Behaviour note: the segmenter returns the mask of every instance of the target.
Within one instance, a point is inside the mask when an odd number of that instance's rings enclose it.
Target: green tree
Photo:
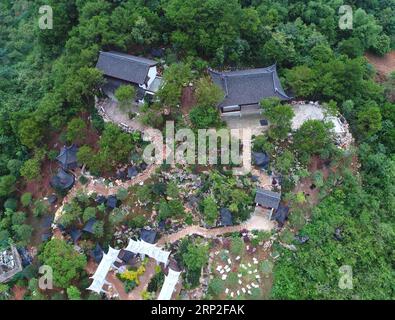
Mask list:
[[[8,300],[10,296],[9,291],[10,288],[9,287],[7,284],[1,283],[0,286],[0,300]]]
[[[86,126],[85,122],[80,118],[73,118],[67,125],[66,140],[70,143],[82,138],[83,137],[87,127]]]
[[[93,228],[93,232],[95,236],[95,237],[99,238],[103,237],[104,233],[104,222],[102,221],[98,221],[94,224]]]
[[[43,200],[39,199],[38,198],[35,202],[34,200],[33,209],[33,215],[36,217],[40,217],[45,214],[49,212],[49,210],[47,202]]]
[[[69,300],[81,300],[81,294],[80,290],[76,287],[75,286],[71,286],[67,288],[67,295]]]
[[[218,217],[218,211],[216,202],[214,197],[213,196],[209,196],[203,199],[203,212],[205,219],[206,223],[211,226],[215,225],[216,221]]]
[[[230,251],[233,255],[238,256],[242,255],[245,247],[244,242],[240,237],[232,237],[230,247]]]
[[[18,132],[21,143],[29,148],[33,148],[36,147],[43,137],[42,127],[43,126],[34,119],[25,119],[20,123]]]
[[[92,160],[92,156],[94,155],[92,148],[86,145],[84,145],[80,147],[77,153],[77,158],[79,163],[84,164],[90,164]]]
[[[22,246],[26,246],[28,244],[31,237],[33,231],[33,227],[29,225],[25,224],[21,224],[23,225],[13,225],[12,228],[15,234],[16,238],[18,242],[18,245]]]
[[[11,175],[0,176],[0,197],[3,197],[9,195],[10,193],[14,191],[15,187],[16,177]]]
[[[200,270],[205,266],[208,261],[208,249],[207,245],[201,245],[190,243],[187,247],[186,251],[182,256],[183,261],[185,265],[188,270]]]
[[[175,199],[179,198],[179,194],[180,192],[178,187],[176,183],[172,181],[170,182],[169,182],[167,186],[166,191],[167,196],[173,199]]]
[[[293,168],[294,162],[294,156],[292,152],[288,150],[286,150],[279,156],[278,156],[275,162],[275,166],[278,171],[283,174],[289,174],[291,169]]]
[[[94,207],[88,207],[84,209],[83,216],[83,221],[86,222],[91,219],[96,217],[96,208]]]
[[[224,284],[223,280],[217,277],[216,277],[210,281],[208,291],[215,296],[219,296],[220,294],[224,292]]]
[[[379,131],[382,127],[382,118],[380,110],[377,106],[371,106],[366,109],[360,111],[357,116],[357,128],[360,136],[365,137],[369,137],[373,135]]]
[[[126,200],[128,196],[128,190],[124,188],[120,188],[119,190],[118,188],[117,195],[117,199],[118,199],[122,201]]]
[[[174,63],[169,66],[164,72],[163,77],[163,84],[159,90],[157,95],[164,106],[171,108],[173,108],[180,104],[180,100],[183,86],[187,85],[193,78],[192,70],[188,64],[182,63]]]
[[[120,109],[124,111],[128,111],[132,105],[133,99],[135,98],[136,94],[136,90],[133,86],[129,85],[121,85],[120,87],[116,89],[114,95],[117,100],[118,100]]]
[[[23,207],[28,207],[32,202],[32,194],[29,192],[27,192],[23,194],[22,195],[20,199],[21,203]]]
[[[333,145],[331,140],[330,125],[324,123],[318,120],[308,120],[302,124],[302,125],[296,132],[294,136],[294,147],[301,156],[302,157],[306,156],[309,157],[315,154],[320,154],[324,151],[329,148]]]
[[[305,65],[300,65],[302,66],[297,66],[291,69],[286,71],[286,77],[287,83],[292,89],[296,96],[301,97],[308,97],[312,96],[315,92],[317,86],[316,81],[317,83],[317,75],[315,71],[311,68]]]
[[[215,84],[207,77],[203,77],[198,80],[196,84],[196,88],[195,93],[198,105],[203,106],[209,107],[216,106],[224,97],[224,93],[220,87]]]
[[[35,157],[24,162],[20,170],[21,175],[27,179],[28,181],[33,180],[34,180],[40,177],[41,164],[39,160]]]
[[[68,288],[73,280],[78,279],[81,271],[85,268],[87,261],[85,256],[78,253],[74,250],[73,246],[60,239],[52,239],[44,245],[43,249],[39,256],[40,261],[44,264],[52,267],[53,271],[54,286],[61,288]]]
[[[280,100],[276,98],[271,98],[269,99],[265,99],[261,101],[261,107],[263,108],[263,112],[270,122],[269,136],[275,139],[285,139],[291,131],[291,126],[294,115],[293,108],[289,105],[284,105],[280,104]]]
[[[219,128],[222,124],[220,117],[219,112],[217,108],[212,106],[194,106],[189,113],[189,117],[194,128],[199,129]]]

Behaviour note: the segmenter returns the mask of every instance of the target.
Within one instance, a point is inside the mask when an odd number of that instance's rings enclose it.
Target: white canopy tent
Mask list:
[[[165,280],[160,293],[157,300],[170,300],[175,288],[179,278],[180,272],[176,272],[169,268],[169,270],[168,274],[165,278]]]
[[[95,273],[91,278],[93,281],[90,287],[88,288],[87,289],[95,292],[99,294],[102,290],[103,284],[107,283],[105,279],[109,270],[113,264],[117,259],[120,250],[116,250],[110,247],[109,246],[109,250],[107,254],[104,254],[102,259]]]
[[[156,245],[148,243],[142,240],[136,241],[130,239],[128,245],[125,250],[132,252],[136,254],[143,254],[155,259],[156,261],[161,262],[167,265],[168,260],[170,253],[159,248]]]

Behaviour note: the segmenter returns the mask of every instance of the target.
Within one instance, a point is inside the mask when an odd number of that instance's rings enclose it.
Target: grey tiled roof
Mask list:
[[[61,168],[59,168],[57,174],[51,178],[50,184],[53,188],[58,189],[66,190],[71,188],[74,184],[75,180],[74,176],[68,173]]]
[[[125,54],[116,52],[100,52],[100,55],[96,67],[97,68],[102,71],[104,75],[118,79],[134,83],[141,84],[145,83],[148,73],[150,67],[154,66],[158,63],[155,61],[140,57]]]
[[[213,82],[222,88],[225,94],[224,100],[220,103],[220,107],[235,105],[246,105],[259,103],[263,98],[276,97],[280,98],[282,100],[287,100],[291,99],[286,94],[283,89],[277,74],[276,65],[265,68],[251,69],[235,71],[221,72],[209,70]]]
[[[63,169],[66,170],[70,169],[74,169],[78,166],[77,161],[77,154],[78,150],[77,146],[73,144],[74,145],[68,146],[70,147],[65,146],[61,149],[59,154],[56,159],[60,162]]]
[[[262,189],[258,188],[256,193],[255,202],[256,203],[264,207],[277,209],[279,205],[281,198],[281,194],[267,190]]]

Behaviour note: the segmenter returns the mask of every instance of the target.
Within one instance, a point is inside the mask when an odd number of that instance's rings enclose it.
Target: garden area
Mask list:
[[[208,295],[215,299],[227,300],[232,299],[267,299],[271,288],[272,276],[273,260],[270,254],[272,241],[270,233],[264,232],[254,232],[249,235],[247,231],[240,234],[234,234],[227,237],[217,239],[210,251],[211,262],[210,263],[211,267],[210,280],[208,288]]]

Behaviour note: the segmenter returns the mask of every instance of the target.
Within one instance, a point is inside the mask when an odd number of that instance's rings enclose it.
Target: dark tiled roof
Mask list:
[[[127,176],[127,177],[131,179],[132,178],[138,175],[138,172],[137,167],[133,166],[134,167],[129,167],[127,171],[128,171]]]
[[[43,229],[47,229],[51,228],[52,224],[54,220],[54,217],[50,215],[46,215],[48,216],[43,217],[42,221],[41,226]]]
[[[104,80],[105,80],[103,86],[102,84],[101,88],[106,95],[109,96],[113,95],[118,88],[122,85],[131,85],[130,82],[118,79],[112,77],[106,76]]]
[[[233,225],[233,221],[232,214],[229,209],[225,208],[221,208],[220,211],[220,222],[221,226],[231,226]]]
[[[56,195],[57,194],[53,194],[49,196],[48,199],[48,203],[52,205],[56,203],[58,199]]]
[[[261,119],[260,121],[260,125],[263,126],[267,126],[268,124],[268,120],[266,119]]]
[[[258,188],[256,193],[255,202],[256,203],[264,207],[277,209],[279,205],[281,197],[281,194],[279,193],[274,192]]]
[[[265,169],[267,168],[270,162],[270,158],[268,154],[264,152],[253,152],[252,155],[253,160],[255,165],[256,165]]]
[[[73,185],[75,181],[75,179],[73,175],[66,172],[61,168],[59,168],[57,174],[58,175],[53,176],[51,179],[50,183],[53,188],[58,189],[66,190],[71,188]]]
[[[77,161],[77,154],[78,150],[77,146],[73,144],[69,147],[65,146],[61,149],[60,154],[55,158],[59,161],[61,165],[64,170],[73,169],[77,167],[78,166]]]
[[[96,244],[95,248],[90,252],[92,257],[95,261],[96,263],[100,263],[103,257],[103,251],[99,244]]]
[[[280,205],[276,211],[273,214],[271,219],[277,221],[280,227],[282,227],[287,219],[288,219],[289,209],[289,207],[282,205]]]
[[[82,234],[81,230],[79,230],[75,228],[74,228],[72,229],[71,229],[69,234],[75,244],[78,240],[79,240],[82,235]]]
[[[119,254],[118,257],[120,259],[125,263],[127,264],[131,264],[132,260],[135,255],[135,254],[129,251],[122,249],[121,249]]]
[[[252,69],[236,71],[222,72],[211,70],[208,70],[214,83],[221,87],[225,94],[224,100],[220,103],[220,107],[236,105],[251,105],[259,103],[262,99],[272,97],[277,97],[283,100],[288,100],[290,99],[286,94],[283,89],[277,74],[276,65],[265,68]]]
[[[95,200],[95,202],[99,204],[99,205],[102,204],[106,203],[107,199],[106,197],[102,195],[98,195]]]
[[[116,174],[116,178],[118,179],[125,180],[127,176],[127,174],[126,170],[117,170]]]
[[[156,238],[157,234],[157,232],[153,230],[142,229],[140,233],[140,238],[144,241],[151,244],[155,243]]]
[[[100,52],[100,55],[96,67],[97,68],[102,71],[104,75],[112,77],[118,79],[134,83],[141,84],[145,84],[148,73],[150,67],[154,66],[158,63],[152,60],[116,52]]]
[[[93,230],[95,224],[97,220],[94,218],[92,218],[88,220],[83,229],[83,231],[93,234],[94,233]]]
[[[151,55],[154,57],[159,58],[163,57],[165,53],[165,50],[162,48],[153,48],[151,51]]]
[[[22,247],[20,248],[17,249],[17,250],[21,258],[22,266],[25,267],[31,264],[32,264],[33,259],[30,254],[28,250],[26,248]]]
[[[112,209],[116,208],[117,204],[117,199],[115,195],[111,195],[109,196],[108,196],[106,204],[107,207]]]

